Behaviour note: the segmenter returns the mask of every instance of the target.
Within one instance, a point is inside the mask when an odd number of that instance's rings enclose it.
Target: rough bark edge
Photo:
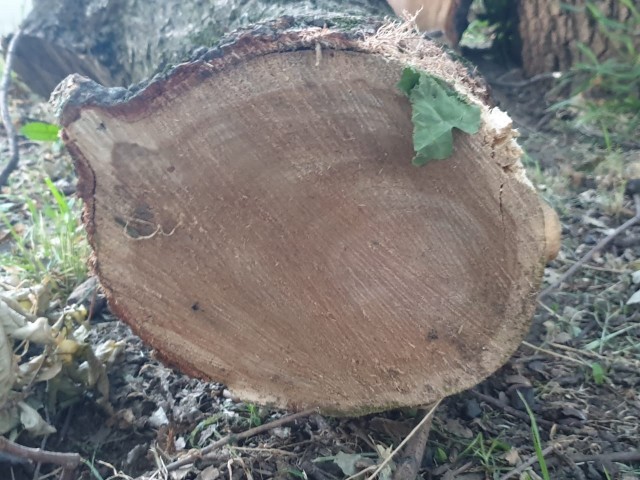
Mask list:
[[[78,119],[83,109],[92,108],[104,110],[132,121],[152,115],[159,106],[154,101],[162,95],[168,95],[172,87],[189,82],[198,83],[229,67],[263,55],[304,50],[341,50],[379,55],[426,70],[446,81],[472,102],[480,106],[482,113],[482,125],[478,134],[492,150],[491,157],[505,174],[512,176],[516,189],[535,191],[520,160],[523,152],[515,140],[517,133],[512,127],[512,122],[506,113],[487,105],[486,101],[490,96],[486,82],[476,74],[475,69],[471,71],[442,46],[420,36],[411,23],[360,23],[356,29],[340,30],[314,26],[300,29],[301,21],[287,16],[271,22],[234,32],[217,47],[209,50],[190,62],[177,65],[147,81],[130,88],[105,88],[94,82],[78,75],[69,76],[53,92],[51,100],[61,124],[66,127]],[[89,163],[63,130],[62,137],[72,154],[79,179],[77,192],[84,202],[83,219],[92,249],[96,250],[94,211],[95,175]],[[515,291],[505,300],[505,310],[515,312],[518,320],[513,323],[521,324],[533,315],[537,293],[533,286],[529,292]],[[208,375],[160,351],[158,357],[164,362],[193,377],[209,379]],[[130,316],[113,295],[111,287],[102,282],[111,310],[120,318],[125,320]],[[546,245],[540,245],[540,260],[526,276],[540,284],[544,268]],[[517,348],[517,344],[509,351],[503,352],[494,370],[488,370],[485,378],[507,361]],[[362,415],[403,405],[389,405],[348,414]],[[90,263],[94,274],[101,278],[98,259],[93,253]],[[303,407],[290,404],[288,408],[295,410]],[[538,205],[539,215],[543,219],[542,206]],[[138,333],[134,322],[127,322]],[[457,389],[446,394],[458,393]],[[523,250],[531,247],[523,244]],[[346,412],[331,412],[344,415]]]
[[[80,75],[71,75],[61,82],[51,95],[51,100],[60,124],[64,127],[76,120],[82,109],[93,107],[110,110],[129,119],[138,118],[135,112],[149,108],[155,98],[170,90],[174,85],[188,81],[207,78],[228,67],[265,54],[317,49],[347,50],[365,53],[377,53],[397,57],[400,52],[410,64],[411,54],[419,54],[422,59],[428,54],[435,55],[443,66],[429,71],[449,82],[466,84],[468,90],[484,101],[490,101],[489,87],[479,75],[475,67],[448,49],[422,37],[410,22],[393,22],[387,23],[355,17],[340,17],[320,25],[318,19],[308,18],[281,17],[273,21],[234,31],[222,40],[218,46],[195,55],[184,63],[168,67],[150,79],[126,88],[120,87],[106,88]],[[462,70],[452,59],[466,65]]]

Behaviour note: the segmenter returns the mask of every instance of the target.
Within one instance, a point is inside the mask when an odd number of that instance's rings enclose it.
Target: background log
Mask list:
[[[242,400],[291,408],[318,407],[328,412],[355,414],[395,407],[423,405],[472,386],[504,364],[528,330],[546,254],[544,215],[539,198],[525,176],[507,115],[484,105],[485,86],[434,44],[397,29],[376,30],[363,20],[351,27],[324,29],[281,18],[258,28],[237,32],[219,47],[132,90],[107,89],[75,75],[66,80],[53,94],[66,141],[80,177],[78,190],[85,202],[84,219],[95,254],[94,266],[114,311],[127,322],[169,362],[191,374],[225,382]],[[450,83],[482,108],[483,125],[477,135],[456,134],[453,157],[418,168],[413,166],[411,106],[395,85],[409,62]]]
[[[519,19],[519,32],[522,42],[522,61],[525,72],[530,76],[543,72],[566,71],[577,62],[583,59],[578,46],[581,43],[591,50],[598,59],[603,61],[618,54],[612,47],[611,41],[600,29],[593,17],[585,10],[586,0],[520,0],[518,9]],[[594,4],[608,18],[622,22],[628,22],[632,15],[631,11],[618,0],[595,0]],[[636,47],[640,49],[640,36],[636,35]]]
[[[322,12],[336,12],[337,17],[352,15],[379,16],[418,12],[417,25],[425,31],[443,30],[449,43],[455,45],[466,26],[470,0],[389,0],[393,10],[382,0],[355,0],[347,2],[336,0],[251,0],[246,2],[221,0],[206,2],[194,0],[105,1],[95,0],[38,0],[23,25],[24,33],[16,55],[15,70],[33,91],[46,97],[63,78],[72,73],[79,73],[104,85],[126,87],[187,58],[200,47],[212,47],[226,32],[262,19],[285,15],[321,15],[324,20],[333,21]],[[578,43],[584,43],[601,61],[615,54],[609,39],[599,29],[596,21],[584,11],[586,0],[518,0],[516,9],[506,4],[500,21],[517,26],[519,39],[511,39],[528,75],[557,70],[567,70],[581,58]],[[596,4],[607,17],[623,21],[631,19],[631,11],[618,0],[597,0]]]
[[[128,86],[151,76],[156,72],[188,58],[193,51],[200,47],[213,47],[228,32],[256,21],[286,15],[317,17],[330,22],[338,18],[353,15],[381,17],[394,14],[384,0],[351,0],[347,2],[336,0],[213,0],[204,2],[197,0],[36,0],[32,11],[23,23],[23,36],[17,50],[14,69],[33,91],[47,98],[58,83],[68,75],[78,73],[107,86]]]

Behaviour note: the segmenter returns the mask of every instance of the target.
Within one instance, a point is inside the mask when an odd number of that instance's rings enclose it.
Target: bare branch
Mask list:
[[[64,453],[47,451],[39,448],[26,447],[11,441],[4,436],[0,436],[0,451],[21,458],[27,459],[31,461],[49,464],[53,464],[62,466],[64,470],[74,470],[81,462],[81,456],[76,453]]]
[[[636,211],[635,215],[617,228],[611,233],[600,241],[579,260],[575,263],[554,283],[543,290],[538,296],[539,301],[564,283],[569,278],[573,275],[598,252],[605,248],[612,240],[626,230],[640,222],[640,195],[634,195],[635,211]]]
[[[181,467],[192,463],[217,449],[235,441],[249,438],[272,429],[292,422],[298,419],[306,417],[318,411],[315,409],[309,409],[293,414],[289,415],[273,421],[245,431],[240,433],[228,435],[202,449],[193,452],[183,458],[172,463],[166,466],[166,470],[169,472],[176,470]]]
[[[11,78],[12,66],[15,49],[22,32],[19,28],[12,38],[9,44],[5,60],[5,66],[0,86],[0,114],[6,132],[9,145],[9,153],[10,151],[9,161],[0,174],[0,187],[6,185],[9,175],[17,168],[19,161],[19,154],[17,133],[13,125],[9,111],[8,104],[9,89],[11,82]]]

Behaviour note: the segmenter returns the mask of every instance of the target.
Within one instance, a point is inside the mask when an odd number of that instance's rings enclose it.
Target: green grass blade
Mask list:
[[[524,405],[531,422],[531,428],[536,455],[541,470],[542,476],[544,480],[551,480],[546,462],[542,450],[542,444],[539,431],[535,417],[527,402],[521,393],[517,391],[520,398]]]

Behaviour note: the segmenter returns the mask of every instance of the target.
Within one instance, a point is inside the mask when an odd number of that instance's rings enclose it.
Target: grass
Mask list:
[[[259,407],[253,404],[247,404],[247,411],[249,414],[249,427],[256,427],[262,425],[262,419]]]
[[[53,280],[61,293],[68,293],[87,276],[87,259],[89,255],[89,247],[83,230],[79,222],[80,214],[80,201],[74,198],[68,199],[59,191],[50,179],[46,177],[40,202],[30,198],[26,199],[25,208],[28,219],[27,225],[12,222],[6,213],[0,211],[0,218],[14,240],[13,251],[2,253],[1,262],[4,270],[17,275],[20,279],[38,282],[47,277]]]
[[[486,473],[492,476],[506,468],[498,464],[503,461],[497,458],[498,453],[508,452],[511,448],[508,444],[498,439],[485,440],[483,433],[478,433],[471,443],[461,452],[460,456],[469,455],[479,460]]]
[[[530,408],[523,395],[518,390],[518,394],[521,400],[524,405],[531,422],[531,429],[535,453],[541,470],[543,480],[551,480],[547,465],[542,450],[542,443],[535,416]]]

